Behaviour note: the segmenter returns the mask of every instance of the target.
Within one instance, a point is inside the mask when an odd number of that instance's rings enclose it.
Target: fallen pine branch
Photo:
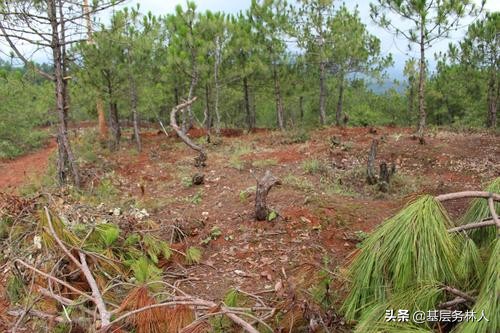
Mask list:
[[[446,230],[450,233],[458,232],[468,230],[476,229],[485,227],[494,226],[496,225],[495,221],[491,220],[487,220],[479,222],[466,224],[461,226],[456,227]]]
[[[490,198],[495,201],[500,201],[500,195],[495,193],[488,192],[482,191],[465,191],[463,192],[459,192],[447,194],[439,195],[435,197],[438,201],[442,202],[451,200],[467,198],[481,198],[488,199]]]

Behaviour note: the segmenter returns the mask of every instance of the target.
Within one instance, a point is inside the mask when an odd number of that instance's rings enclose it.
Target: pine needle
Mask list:
[[[362,245],[361,251],[351,264],[348,270],[348,276],[351,282],[350,291],[341,309],[348,320],[354,320],[360,317],[361,313],[368,308],[378,303],[384,303],[390,295],[404,292],[413,286],[437,282],[446,283],[457,280],[455,270],[459,256],[459,248],[460,236],[452,236],[446,231],[451,225],[451,221],[442,206],[434,197],[426,195],[419,198],[409,204],[397,214],[382,224]]]
[[[483,312],[486,317],[489,321],[483,319],[480,321],[466,321],[458,326],[457,333],[495,332],[500,332],[500,296],[500,267],[498,259],[500,256],[500,242],[497,238],[492,245],[492,250],[486,272],[476,303],[473,308],[476,314],[476,318],[479,319]]]

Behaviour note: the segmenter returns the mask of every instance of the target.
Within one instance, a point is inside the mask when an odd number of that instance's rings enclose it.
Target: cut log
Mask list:
[[[263,178],[257,181],[256,197],[255,202],[255,216],[257,220],[262,221],[267,219],[269,212],[266,201],[267,201],[267,196],[272,187],[276,185],[281,185],[281,181],[277,177],[273,176],[269,170],[267,170]]]
[[[190,140],[190,139],[179,127],[176,120],[176,116],[179,111],[183,110],[191,105],[196,99],[196,97],[193,98],[178,105],[173,108],[170,115],[170,124],[177,134],[185,144],[194,150],[199,153],[199,156],[195,158],[195,167],[202,167],[206,166],[207,155],[203,147],[197,145]]]
[[[372,142],[368,159],[367,168],[367,181],[369,185],[373,185],[377,183],[377,179],[375,171],[374,166],[375,159],[377,154],[378,140],[374,139]]]

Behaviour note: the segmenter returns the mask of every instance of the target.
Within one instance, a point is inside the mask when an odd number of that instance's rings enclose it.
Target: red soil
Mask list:
[[[48,163],[49,157],[55,149],[57,145],[55,140],[51,140],[46,147],[39,150],[20,157],[14,160],[0,162],[0,191],[10,191],[26,183],[32,175],[38,174],[42,174],[46,168]]]

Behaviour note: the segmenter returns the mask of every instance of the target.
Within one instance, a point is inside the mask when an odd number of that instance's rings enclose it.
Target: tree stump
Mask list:
[[[377,183],[377,179],[374,167],[375,159],[377,154],[378,140],[374,139],[372,142],[368,159],[367,168],[367,181],[369,185],[373,185]]]
[[[255,216],[257,220],[262,221],[267,219],[269,212],[266,201],[267,201],[267,196],[272,187],[276,185],[281,185],[281,181],[277,177],[273,176],[269,170],[265,173],[264,177],[257,181],[256,197],[255,202]]]
[[[192,180],[193,185],[202,185],[204,182],[204,175],[199,173],[195,173],[197,174],[193,175]]]
[[[386,163],[382,162],[380,165],[380,171],[379,175],[378,186],[380,191],[385,193],[389,190],[390,173]]]

